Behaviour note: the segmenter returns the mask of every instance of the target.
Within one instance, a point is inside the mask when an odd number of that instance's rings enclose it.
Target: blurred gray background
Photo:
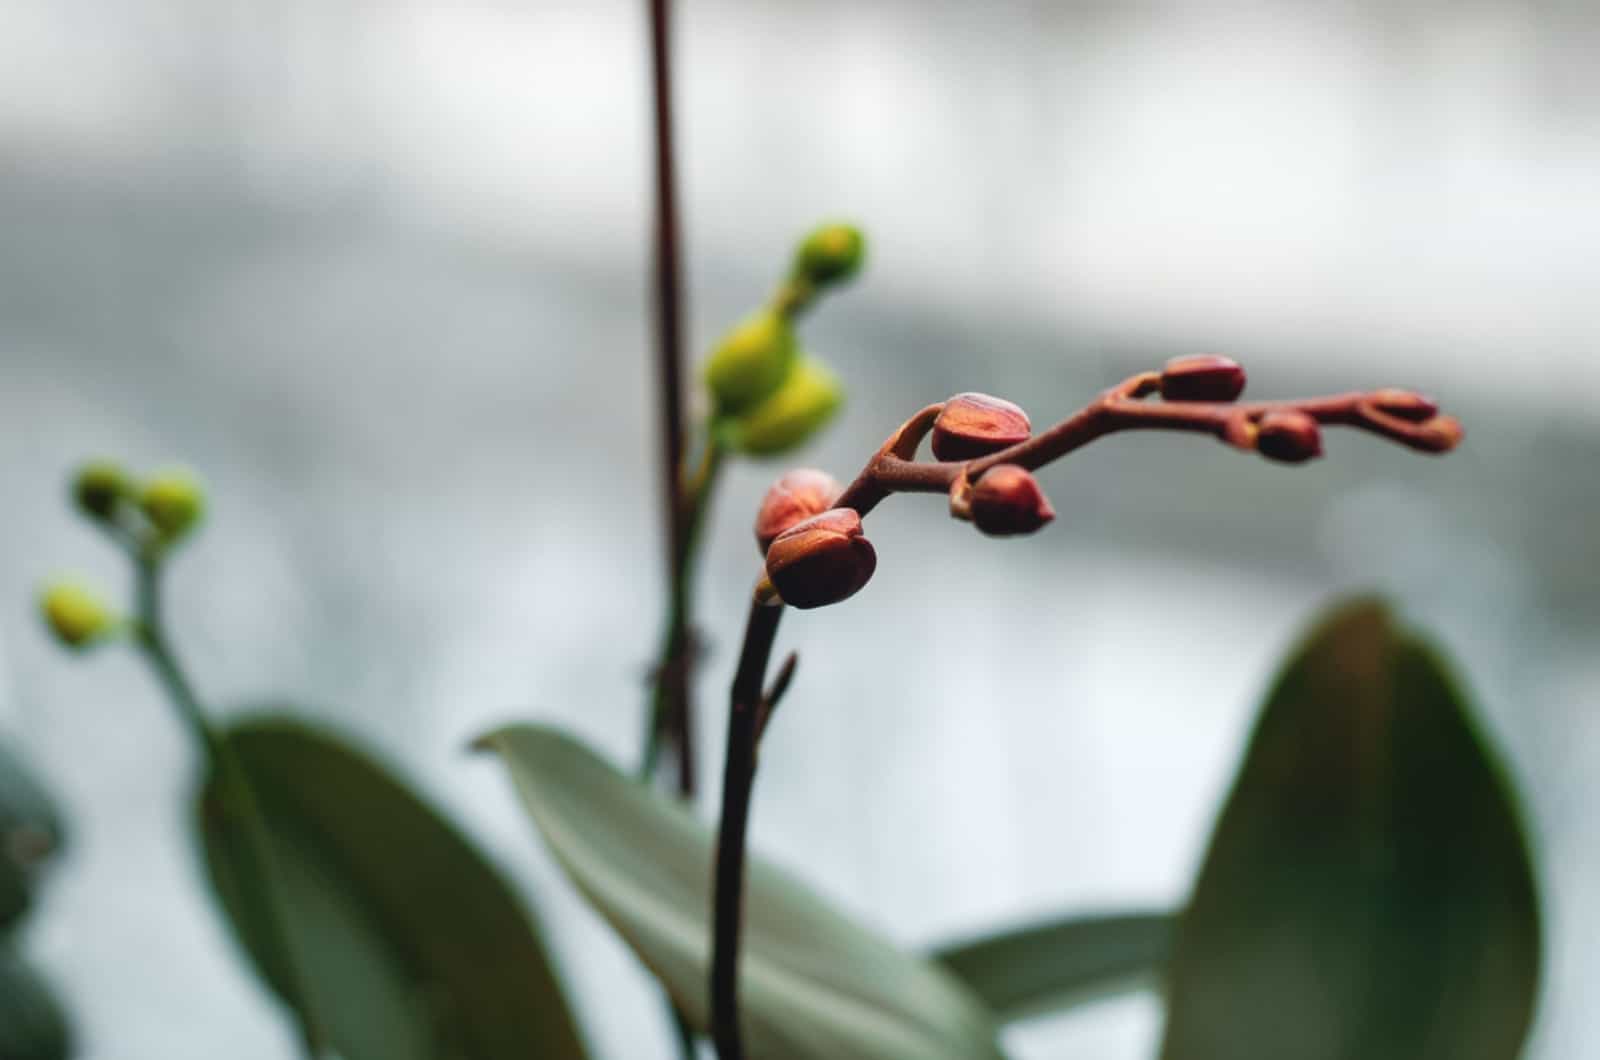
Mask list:
[[[1600,357],[1600,14],[1581,0],[1299,3],[685,2],[679,5],[682,155],[695,349],[767,292],[797,234],[825,216],[860,219],[873,239],[867,274],[806,324],[806,342],[847,380],[850,407],[803,459],[846,477],[906,413],[959,389],[1007,394],[1046,423],[1125,374],[1181,353],[1227,351],[1247,364],[1256,396],[1384,384],[1423,386],[1467,422],[1465,448],[1438,461],[1339,431],[1319,465],[1288,471],[1193,438],[1123,437],[1096,446],[1044,476],[1062,517],[1037,538],[993,543],[946,519],[938,499],[902,497],[871,520],[881,566],[870,591],[825,614],[793,616],[782,636],[804,659],[759,778],[754,845],[905,945],[923,945],[1050,913],[1181,901],[1272,665],[1313,611],[1343,589],[1383,588],[1458,658],[1521,783],[1540,852],[1551,939],[1534,1058],[1589,1056],[1600,1036],[1599,660],[1591,631],[1600,608]],[[517,809],[499,767],[463,752],[469,737],[506,718],[556,719],[626,764],[638,754],[643,670],[656,635],[662,588],[647,349],[648,176],[643,5],[612,0],[10,0],[0,11],[0,483],[0,732],[21,744],[64,796],[75,842],[25,940],[77,1011],[88,1058],[289,1058],[284,1022],[248,975],[208,899],[185,828],[194,757],[146,673],[122,650],[75,662],[49,644],[31,609],[38,580],[66,569],[124,591],[120,561],[67,511],[65,474],[88,454],[193,464],[211,482],[215,515],[172,572],[175,634],[201,688],[219,706],[285,702],[361,735],[449,805],[538,901],[594,1044],[607,1057],[670,1057],[658,996],[627,952],[565,885]],[[740,465],[725,483],[704,569],[703,757],[718,759],[723,696],[755,561],[747,524],[773,466]],[[1157,999],[1139,995],[1015,1029],[1018,1057],[1147,1058],[1160,1026]],[[891,677],[875,673],[872,646],[903,657]]]

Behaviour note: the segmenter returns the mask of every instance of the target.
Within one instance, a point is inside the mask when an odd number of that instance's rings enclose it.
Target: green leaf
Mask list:
[[[8,946],[0,944],[0,1060],[64,1060],[72,1053],[72,1036],[65,1014],[50,989]]]
[[[998,1057],[993,1018],[983,1005],[938,965],[907,954],[847,919],[776,868],[752,858],[745,899],[746,919],[741,967],[741,1014],[749,1055],[767,1060],[802,1058],[870,1060],[949,1060]],[[572,880],[657,976],[694,1027],[708,1032],[707,976],[713,835],[688,810],[628,778],[566,735],[542,726],[514,726],[487,735],[479,743],[502,754],[528,811]]]
[[[27,910],[43,862],[60,848],[64,840],[64,832],[59,815],[49,795],[20,757],[0,743],[0,931],[10,926]]]
[[[1150,983],[1167,959],[1176,917],[1165,913],[1133,913],[1070,918],[1039,924],[940,949],[933,955],[1007,1021],[1062,1009]]]
[[[586,1055],[536,927],[508,885],[457,830],[379,764],[328,733],[283,718],[261,718],[234,726],[223,734],[248,778],[271,840],[270,879],[277,901],[264,909],[255,888],[240,887],[254,865],[241,812],[211,776],[200,793],[199,822],[210,877],[236,933],[266,979],[292,1006],[297,997],[343,1060],[520,1060],[527,1057],[580,1058]],[[273,928],[288,928],[295,961],[288,963]]]
[[[1167,1060],[1509,1060],[1518,1054],[1531,1020],[1540,964],[1540,922],[1531,857],[1508,782],[1439,658],[1417,638],[1397,631],[1379,603],[1359,600],[1334,612],[1290,661],[1269,697],[1178,932],[1171,969],[1169,1015],[1162,1055]]]

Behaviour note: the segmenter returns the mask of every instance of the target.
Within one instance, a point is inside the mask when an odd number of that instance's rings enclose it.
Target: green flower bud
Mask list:
[[[857,228],[848,224],[834,223],[817,227],[804,239],[797,251],[793,269],[793,276],[819,288],[848,281],[860,270],[864,259],[865,241],[862,232]]]
[[[114,518],[118,504],[133,495],[133,488],[129,478],[122,467],[114,462],[101,460],[87,463],[79,468],[74,477],[72,488],[74,502],[84,514],[97,521],[106,522]]]
[[[65,645],[74,649],[86,647],[112,630],[118,624],[118,620],[95,593],[78,584],[70,582],[58,582],[46,587],[40,598],[41,611],[52,632]]]
[[[797,354],[797,343],[788,319],[771,309],[763,309],[748,316],[728,332],[714,349],[704,368],[704,378],[714,397],[720,412],[738,415],[769,396],[781,386],[793,367]]]
[[[160,535],[169,541],[177,540],[190,531],[203,515],[205,501],[203,488],[197,477],[185,469],[175,468],[157,473],[144,484],[139,499],[140,507]]]
[[[838,380],[828,368],[813,356],[802,357],[776,392],[734,422],[731,434],[735,447],[749,455],[764,456],[782,453],[803,444],[834,415],[843,402],[843,392]]]

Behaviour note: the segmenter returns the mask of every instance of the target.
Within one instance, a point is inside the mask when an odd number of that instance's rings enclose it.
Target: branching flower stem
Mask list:
[[[1384,390],[1278,402],[1146,401],[1161,389],[1162,373],[1148,372],[1131,377],[1054,426],[1008,448],[969,461],[917,462],[914,454],[945,406],[932,404],[913,415],[881,447],[833,504],[864,516],[892,493],[948,493],[953,514],[962,515],[962,494],[988,470],[1006,463],[1034,471],[1105,435],[1129,430],[1163,430],[1210,434],[1239,449],[1254,450],[1261,422],[1269,413],[1299,412],[1322,424],[1356,427],[1419,451],[1441,453],[1452,449],[1462,437],[1458,421],[1435,413],[1430,402],[1408,391]],[[713,1035],[720,1060],[744,1060],[738,1016],[738,972],[748,821],[763,711],[763,685],[784,606],[764,573],[754,591],[736,675],[732,686],[712,910],[713,929],[710,985]],[[787,676],[781,675],[774,687],[787,686]]]

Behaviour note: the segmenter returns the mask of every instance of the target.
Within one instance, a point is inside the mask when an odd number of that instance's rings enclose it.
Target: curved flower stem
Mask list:
[[[1295,411],[1324,424],[1356,427],[1420,451],[1439,453],[1452,449],[1461,439],[1461,426],[1452,417],[1437,415],[1432,403],[1409,391],[1381,390],[1289,401],[1245,403],[1143,400],[1161,390],[1161,373],[1147,372],[1130,377],[1052,427],[1004,450],[966,462],[916,462],[915,452],[944,407],[932,404],[915,413],[885,442],[833,504],[865,516],[892,492],[950,493],[999,464],[1016,464],[1031,470],[1040,468],[1107,434],[1131,430],[1168,430],[1208,433],[1239,449],[1255,449],[1260,420],[1271,412]],[[758,582],[732,689],[713,898],[711,989],[714,1038],[721,1060],[743,1060],[736,999],[747,827],[763,713],[762,686],[783,610],[771,582],[764,577]],[[774,701],[788,682],[782,674],[774,684]]]
[[[316,1060],[322,1053],[323,1030],[311,994],[304,989],[306,961],[288,924],[287,901],[276,881],[281,879],[266,824],[253,789],[229,741],[211,725],[166,636],[161,609],[159,557],[142,550],[135,554],[137,608],[133,639],[167,692],[175,709],[203,751],[223,796],[225,827],[241,824],[248,869],[237,877],[242,890],[256,910],[284,964],[291,1006],[295,1010],[302,1051],[309,1060]]]

